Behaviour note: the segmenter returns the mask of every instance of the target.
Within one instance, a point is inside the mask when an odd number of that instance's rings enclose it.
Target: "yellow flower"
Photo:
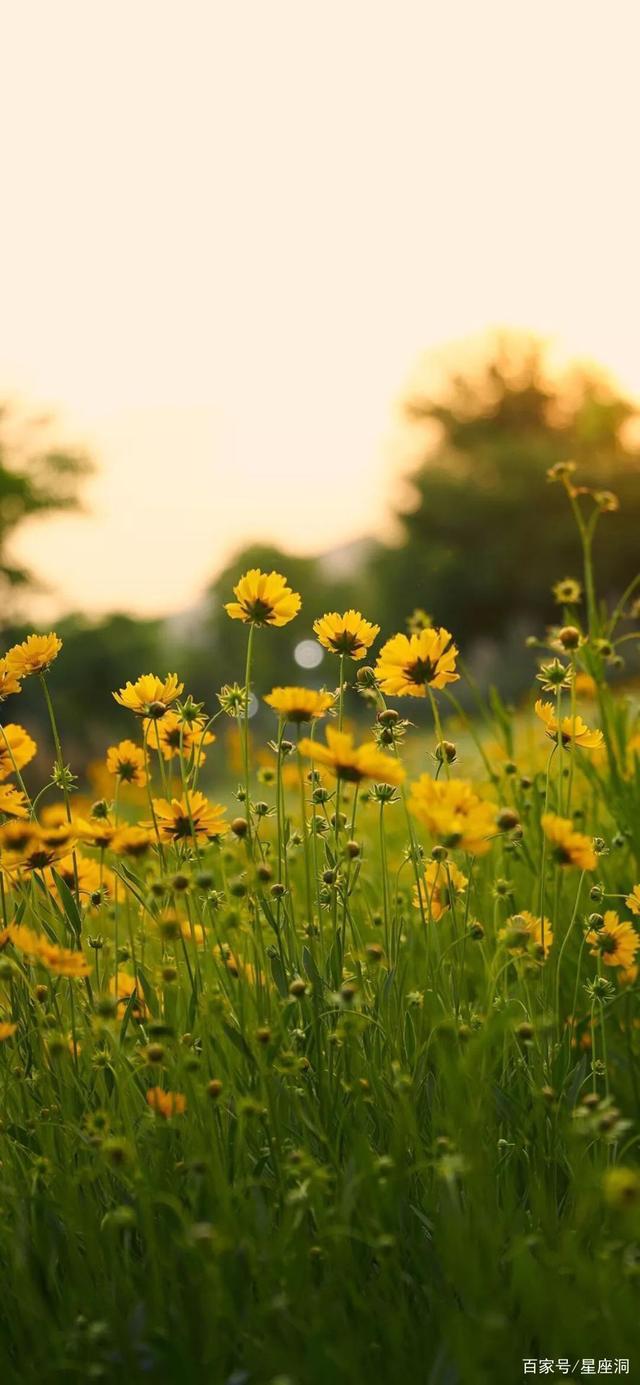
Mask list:
[[[111,842],[111,847],[115,854],[134,857],[143,856],[153,844],[154,839],[145,824],[122,827],[116,831]]]
[[[581,748],[591,750],[598,750],[604,745],[603,733],[599,730],[591,731],[580,716],[566,716],[558,723],[556,712],[552,703],[539,700],[535,704],[535,712],[545,725],[546,734],[557,743],[566,746],[572,743]]]
[[[17,724],[10,723],[3,726],[0,732],[0,780],[5,780],[14,772],[19,771],[29,763],[36,754],[37,748],[35,743],[23,727]]]
[[[579,581],[572,578],[567,578],[558,582],[554,585],[552,590],[554,598],[557,604],[562,605],[571,605],[579,603],[582,597],[582,587]]]
[[[62,646],[62,642],[54,632],[47,635],[40,635],[32,634],[24,641],[12,647],[6,655],[6,663],[8,671],[17,679],[21,679],[29,675],[46,671],[57,656]]]
[[[0,702],[3,702],[10,695],[19,693],[21,690],[21,685],[15,675],[9,668],[6,657],[0,658]]]
[[[153,799],[153,806],[157,828],[161,839],[168,842],[175,842],[190,838],[198,841],[216,839],[226,831],[225,810],[221,805],[212,805],[201,792],[196,791],[188,798],[173,798],[170,802],[165,799]]]
[[[163,680],[151,673],[139,677],[135,683],[127,682],[126,686],[113,694],[117,702],[138,716],[156,719],[164,716],[168,708],[182,693],[184,684],[179,682],[177,674],[170,674]]]
[[[626,905],[634,915],[640,915],[640,884],[636,884],[633,888],[632,892],[626,897]]]
[[[623,1209],[627,1210],[637,1205],[640,1201],[640,1172],[635,1168],[619,1165],[607,1168],[603,1175],[603,1184],[605,1200],[613,1209]]]
[[[259,569],[251,569],[242,576],[233,590],[237,600],[224,605],[230,618],[257,625],[284,626],[298,614],[301,606],[301,597],[288,586],[285,577],[274,571],[269,574],[264,573]]]
[[[443,628],[430,627],[411,635],[397,634],[385,643],[379,654],[375,670],[382,691],[391,696],[408,696],[425,697],[427,686],[440,690],[460,677],[455,670],[458,651],[449,632]]]
[[[0,785],[0,814],[4,814],[9,817],[28,818],[29,812],[26,798],[23,792],[17,789],[12,785]]]
[[[164,1091],[159,1085],[147,1090],[146,1097],[148,1105],[154,1110],[155,1114],[165,1119],[178,1115],[184,1114],[186,1107],[186,1096],[179,1092]]]
[[[507,949],[511,955],[521,955],[531,950],[540,957],[547,957],[553,941],[553,930],[550,922],[546,917],[542,919],[525,910],[511,917],[499,932],[499,939],[507,943]]]
[[[131,1011],[132,1017],[137,1020],[143,1020],[146,1015],[146,1005],[136,978],[127,971],[120,968],[117,975],[117,982],[114,974],[109,980],[109,991],[116,1004],[116,1010],[120,1005],[125,1011],[135,990],[136,996]]]
[[[424,888],[422,892],[428,915],[436,923],[450,907],[455,896],[463,894],[468,882],[467,878],[453,862],[432,861],[426,868],[424,875]],[[420,908],[420,898],[416,887],[413,898],[414,907]]]
[[[576,674],[574,684],[576,696],[591,699],[595,698],[597,691],[597,686],[595,681],[590,674],[581,671]]]
[[[84,977],[89,974],[89,967],[86,959],[81,951],[61,947],[54,944],[43,934],[39,934],[25,925],[14,924],[9,926],[7,932],[9,941],[32,960],[39,963],[56,974],[73,978]]]
[[[278,713],[286,721],[298,723],[311,721],[324,716],[334,703],[334,695],[327,692],[293,686],[273,688],[270,694],[264,696],[264,701]]]
[[[483,854],[490,849],[491,839],[496,831],[496,806],[479,798],[469,781],[460,779],[436,780],[424,773],[411,787],[409,806],[414,815],[426,826],[431,835],[446,847],[463,849],[474,855]]]
[[[359,747],[355,747],[353,736],[329,726],[326,732],[327,745],[320,744],[309,738],[304,738],[300,741],[299,748],[302,755],[328,768],[335,777],[342,781],[358,783],[367,778],[392,785],[399,785],[405,777],[405,771],[399,762],[380,751],[374,742],[367,742]]]
[[[115,826],[106,819],[92,817],[88,819],[80,818],[74,821],[74,825],[78,838],[89,845],[101,850],[105,850],[110,847],[116,832]]]
[[[5,1021],[0,1021],[0,1043],[5,1041],[14,1035],[17,1029],[17,1023],[13,1023]]]
[[[182,937],[188,942],[194,943],[198,947],[203,947],[206,940],[206,935],[204,929],[200,923],[193,923],[185,919],[180,923],[180,932]]]
[[[328,650],[339,655],[347,655],[357,661],[362,659],[379,633],[380,627],[365,620],[359,611],[351,609],[341,615],[336,612],[328,613],[314,621],[313,628],[319,642]]]
[[[590,839],[574,830],[572,821],[547,812],[540,820],[544,833],[551,845],[556,862],[562,866],[574,866],[584,870],[594,870],[598,861]]]
[[[72,892],[75,892],[77,878],[78,891],[85,904],[92,904],[92,896],[100,896],[99,902],[105,902],[113,897],[115,880],[113,872],[96,860],[77,855],[70,854],[58,860],[55,866],[55,873],[61,877]],[[45,873],[48,886],[54,889],[53,869],[49,868]]]
[[[81,951],[56,946],[43,937],[40,943],[38,951],[38,960],[49,970],[58,975],[73,978],[82,978],[89,975],[89,968],[87,960]]]
[[[627,970],[633,966],[635,957],[640,945],[640,939],[633,926],[629,921],[620,921],[616,912],[606,911],[603,926],[598,930],[590,930],[585,937],[591,945],[591,955],[596,956],[600,955],[605,965],[619,967]]]
[[[143,750],[132,741],[126,739],[107,749],[106,763],[107,771],[117,777],[120,782],[143,787],[146,783],[145,757]]]
[[[198,717],[190,724],[183,720],[173,711],[168,711],[159,722],[148,721],[144,723],[144,729],[148,737],[148,745],[160,753],[167,762],[180,755],[181,744],[183,757],[189,759],[193,752],[201,766],[206,758],[202,747],[215,743],[215,735],[204,728],[206,724],[204,717]]]

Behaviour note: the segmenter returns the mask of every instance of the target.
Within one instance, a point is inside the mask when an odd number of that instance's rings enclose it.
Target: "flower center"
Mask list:
[[[437,670],[437,663],[428,658],[419,658],[412,663],[405,666],[404,673],[407,681],[417,685],[422,686],[431,682]]]

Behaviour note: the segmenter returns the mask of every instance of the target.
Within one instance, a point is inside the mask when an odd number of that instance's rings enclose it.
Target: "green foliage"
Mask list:
[[[34,574],[11,559],[11,539],[26,521],[60,512],[77,510],[79,506],[79,484],[92,471],[92,464],[83,454],[50,444],[45,420],[22,420],[7,405],[0,406],[0,600],[1,622],[5,624],[10,611],[12,592],[36,585]]]
[[[536,630],[557,616],[549,590],[555,576],[575,572],[575,534],[570,514],[559,513],[552,490],[545,483],[545,471],[559,460],[576,459],[584,484],[614,491],[621,499],[612,540],[598,545],[595,552],[601,590],[607,595],[621,592],[637,549],[637,502],[640,483],[640,452],[628,439],[631,422],[638,419],[635,407],[594,372],[577,369],[565,379],[549,374],[541,347],[534,341],[525,344],[507,339],[476,372],[454,374],[438,398],[418,395],[407,404],[407,419],[425,435],[424,462],[408,479],[413,495],[400,517],[405,541],[399,550],[381,551],[373,564],[376,595],[389,625],[394,625],[415,606],[425,607],[437,621],[453,631],[465,650],[480,639],[503,640],[515,626]]]

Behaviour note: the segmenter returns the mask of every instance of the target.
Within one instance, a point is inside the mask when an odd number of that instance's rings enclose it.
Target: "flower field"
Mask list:
[[[101,799],[91,802],[66,762],[56,722],[56,666],[65,653],[56,634],[32,636],[0,657],[0,1083],[0,1381],[210,1382],[214,1385],[348,1385],[365,1381],[476,1385],[520,1380],[524,1361],[595,1362],[594,1373],[617,1374],[623,1357],[640,1366],[640,1105],[638,971],[640,908],[640,705],[632,661],[639,633],[634,580],[610,609],[599,598],[591,554],[596,525],[614,524],[615,496],[582,488],[572,462],[549,477],[576,517],[576,577],[555,576],[556,626],[531,638],[538,669],[527,705],[514,712],[471,687],[454,633],[414,617],[404,633],[385,632],[357,611],[319,613],[313,628],[330,669],[326,687],[254,687],[254,647],[299,616],[300,599],[280,573],[241,575],[222,616],[246,625],[246,666],[212,670],[210,706],[195,703],[177,673],[136,675],[114,694],[122,714],[122,740],[105,748]],[[20,720],[20,692],[26,679],[40,681],[51,745],[38,747]],[[54,770],[44,784],[31,779],[37,752]],[[429,730],[412,725],[418,698],[429,712]]]

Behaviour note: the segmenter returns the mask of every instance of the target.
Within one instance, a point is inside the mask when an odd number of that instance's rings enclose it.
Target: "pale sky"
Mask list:
[[[533,328],[553,338],[560,351],[598,359],[640,394],[640,319],[638,162],[640,9],[632,0],[234,0],[1,0],[0,101],[3,207],[0,234],[0,393],[58,412],[65,435],[88,445],[101,468],[86,492],[92,515],[31,528],[19,548],[58,589],[48,609],[124,607],[153,614],[187,607],[238,544],[263,537],[302,551],[328,548],[368,532],[383,533],[395,482],[389,443],[399,400],[421,352],[500,323]]]

